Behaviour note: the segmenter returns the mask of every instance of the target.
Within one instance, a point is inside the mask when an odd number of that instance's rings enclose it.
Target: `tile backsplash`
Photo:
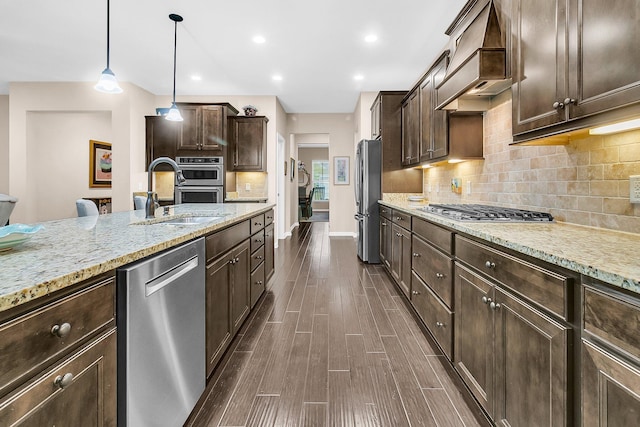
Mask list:
[[[640,204],[631,204],[629,200],[629,175],[640,175],[640,131],[601,136],[590,136],[572,141],[566,146],[511,146],[511,100],[507,99],[487,112],[485,116],[484,159],[437,167],[424,170],[424,192],[431,203],[482,203],[549,212],[559,221],[636,233],[640,232]],[[463,186],[460,194],[452,192],[451,183],[453,178],[459,178]]]

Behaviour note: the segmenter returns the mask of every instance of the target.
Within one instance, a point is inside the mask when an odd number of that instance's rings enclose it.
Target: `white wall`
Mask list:
[[[9,193],[9,97],[6,95],[0,95],[0,193],[5,194]]]
[[[36,124],[48,114],[58,116],[62,113],[97,113],[110,115],[110,137],[114,159],[114,167],[112,187],[108,193],[112,198],[112,210],[117,211],[130,210],[133,185],[140,177],[133,171],[138,169],[132,162],[138,163],[144,156],[145,144],[144,115],[155,114],[154,96],[135,86],[123,83],[124,94],[108,95],[94,91],[92,83],[10,83],[9,100],[9,194],[20,198],[11,219],[11,221],[29,223],[50,218],[41,218],[42,212],[38,210],[38,191],[30,174],[34,167],[31,157],[41,137],[46,137],[48,129],[31,129],[33,113],[39,113]],[[88,178],[89,153],[73,151],[64,162],[81,170],[86,167],[85,188],[89,193]],[[76,135],[74,131],[84,129],[90,133],[91,122],[87,123],[82,120],[94,116],[88,115],[81,120],[71,120],[66,129],[59,129],[61,142],[69,134]],[[67,190],[62,180],[56,180],[50,190],[60,203],[65,203]]]
[[[77,215],[75,200],[84,197],[110,197],[112,192],[109,188],[88,188],[89,172],[88,161],[90,153],[89,139],[105,142],[112,141],[111,113],[103,111],[95,112],[27,112],[27,134],[28,182],[29,197],[23,202],[30,203],[31,221],[43,221],[73,217]],[[120,162],[118,158],[114,157],[114,175]],[[19,205],[24,201],[20,198]]]
[[[356,230],[356,224],[354,219],[355,207],[353,184],[355,147],[354,143],[355,131],[353,115],[349,114],[290,114],[287,121],[289,135],[307,134],[312,133],[329,135],[329,155],[331,179],[330,190],[331,196],[329,230],[330,235],[348,235],[355,236]],[[350,157],[349,168],[350,175],[349,185],[333,185],[333,159],[337,156],[346,156]],[[297,182],[292,187],[297,193]]]

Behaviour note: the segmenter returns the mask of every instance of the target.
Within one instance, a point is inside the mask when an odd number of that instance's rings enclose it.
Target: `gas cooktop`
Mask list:
[[[475,204],[432,204],[417,209],[436,215],[459,221],[474,222],[549,222],[553,221],[552,215],[548,213],[517,209]]]

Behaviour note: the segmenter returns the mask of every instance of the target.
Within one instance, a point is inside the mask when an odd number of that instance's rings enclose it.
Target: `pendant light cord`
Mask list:
[[[110,67],[109,61],[110,57],[110,2],[111,1],[107,0],[107,61],[106,68],[109,69]]]
[[[177,21],[174,21],[174,60],[173,81],[173,102],[175,105],[176,87],[176,62],[177,40]]]

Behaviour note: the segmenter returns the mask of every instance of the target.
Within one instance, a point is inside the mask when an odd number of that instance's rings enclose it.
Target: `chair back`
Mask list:
[[[100,214],[96,205],[93,201],[84,199],[76,199],[76,205],[78,217],[91,216],[96,216]]]
[[[308,206],[309,204],[310,206],[313,201],[313,199],[314,193],[316,188],[314,186],[309,194],[307,201]]]
[[[146,205],[146,200],[148,199],[144,196],[135,196],[133,197],[134,203],[134,210],[141,210],[145,209]]]

